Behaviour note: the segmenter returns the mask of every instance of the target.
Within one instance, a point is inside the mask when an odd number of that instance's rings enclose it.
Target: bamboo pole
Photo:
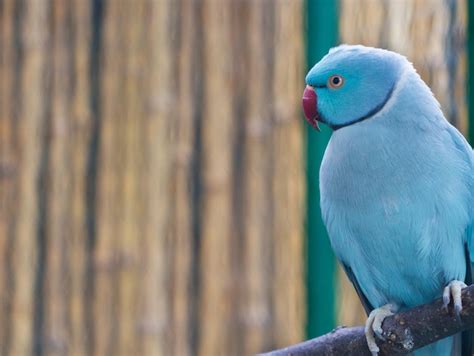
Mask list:
[[[0,274],[0,306],[1,310],[0,317],[0,324],[5,326],[0,329],[0,354],[7,354],[11,338],[11,297],[13,293],[11,282],[12,277],[11,258],[14,239],[15,213],[17,190],[18,165],[17,139],[17,130],[12,117],[14,105],[13,100],[19,90],[14,84],[18,78],[18,71],[13,71],[16,56],[12,45],[14,38],[12,34],[14,29],[12,13],[15,7],[14,1],[5,1],[0,4],[0,48],[5,48],[0,55],[0,109],[0,237],[0,247],[2,272]]]
[[[171,284],[172,305],[171,309],[172,327],[171,344],[173,354],[186,356],[192,354],[191,328],[196,326],[195,312],[191,304],[196,292],[192,279],[193,236],[193,191],[196,183],[193,160],[198,153],[194,152],[196,148],[196,133],[197,129],[196,116],[199,105],[195,91],[195,83],[199,80],[196,76],[196,68],[199,64],[199,34],[195,29],[200,26],[199,19],[198,4],[184,0],[180,4],[180,28],[175,31],[180,33],[179,45],[175,54],[178,59],[177,66],[178,88],[174,102],[176,110],[171,110],[171,116],[177,118],[173,120],[172,129],[175,145],[173,160],[173,175],[172,180],[173,204],[170,246],[173,253],[171,260],[172,267]],[[194,58],[193,63],[188,59]]]
[[[45,152],[46,104],[40,94],[46,90],[46,63],[48,56],[48,5],[42,1],[30,0],[23,3],[24,9],[17,21],[18,27],[15,34],[20,50],[16,59],[21,64],[17,69],[18,90],[14,109],[10,113],[16,119],[15,146],[18,151],[18,174],[15,195],[16,202],[13,231],[14,238],[12,242],[11,257],[11,276],[9,288],[13,291],[10,297],[11,309],[11,332],[8,353],[15,355],[33,353],[35,335],[33,335],[32,318],[35,313],[35,302],[34,295],[40,286],[41,275],[38,271],[42,266],[43,261],[38,260],[38,244],[42,243],[38,238],[45,231],[39,231],[37,223],[40,218],[39,203],[40,188],[38,182],[44,172],[43,159]],[[41,324],[41,314],[36,314],[36,322]]]
[[[71,101],[70,115],[73,123],[71,129],[73,133],[70,158],[71,170],[71,183],[72,187],[70,209],[71,216],[70,261],[69,321],[69,336],[68,351],[73,356],[79,356],[87,353],[87,346],[92,340],[87,340],[86,325],[86,314],[90,314],[90,303],[86,298],[86,243],[87,239],[86,218],[86,181],[93,178],[87,176],[87,162],[85,152],[88,152],[92,129],[89,92],[90,86],[89,74],[90,62],[89,53],[91,37],[91,10],[90,3],[79,0],[75,0],[71,5],[72,27],[74,50],[72,59],[72,69],[75,79]]]
[[[170,1],[150,2],[149,15],[149,40],[154,45],[150,47],[149,58],[147,64],[150,68],[148,84],[148,90],[145,94],[146,115],[147,121],[144,136],[146,160],[147,164],[146,174],[143,178],[147,196],[146,209],[147,223],[145,227],[145,233],[143,256],[145,267],[143,278],[143,287],[140,305],[140,332],[143,354],[158,355],[166,355],[171,353],[169,337],[170,313],[168,276],[171,261],[168,255],[173,252],[168,249],[167,240],[169,235],[171,212],[171,171],[173,154],[170,130],[172,121],[175,117],[170,99],[172,83],[174,79],[172,75],[172,59],[169,55],[171,47],[171,38],[169,37],[171,5]]]
[[[118,287],[117,282],[120,265],[120,257],[118,247],[123,232],[122,228],[123,190],[122,186],[123,168],[123,138],[122,133],[124,106],[123,90],[124,86],[124,68],[123,41],[125,28],[122,21],[125,14],[122,8],[123,1],[112,1],[104,4],[103,28],[103,37],[101,41],[100,75],[99,82],[100,90],[99,94],[100,116],[99,128],[100,134],[100,140],[98,150],[97,213],[97,230],[95,240],[93,269],[94,277],[94,343],[93,350],[95,355],[101,355],[117,352],[116,345],[118,333]]]
[[[203,1],[203,21],[206,25],[203,29],[203,47],[205,55],[203,65],[204,73],[209,73],[204,82],[202,134],[202,188],[203,192],[202,207],[202,222],[200,236],[200,300],[199,311],[200,325],[198,351],[198,355],[215,355],[231,352],[229,327],[232,316],[230,295],[233,295],[235,286],[228,281],[231,272],[230,256],[233,233],[230,228],[232,221],[232,204],[230,192],[232,188],[232,172],[233,122],[232,109],[233,101],[231,81],[232,50],[230,20],[230,7],[224,2]],[[218,270],[221,277],[216,279]]]
[[[124,46],[123,53],[125,60],[123,71],[124,82],[123,102],[124,100],[122,143],[124,151],[122,159],[121,171],[123,172],[123,180],[121,184],[123,193],[123,205],[121,221],[122,239],[118,244],[120,263],[120,268],[117,281],[118,285],[118,307],[120,311],[117,335],[117,346],[118,354],[125,355],[135,354],[138,347],[137,338],[139,327],[137,321],[138,313],[137,292],[141,282],[142,270],[140,246],[143,242],[143,231],[142,226],[147,226],[148,220],[142,220],[144,203],[139,193],[140,183],[144,156],[141,144],[142,127],[146,124],[146,116],[143,110],[146,106],[146,99],[142,94],[147,89],[144,85],[144,73],[140,70],[146,66],[143,59],[146,55],[145,21],[143,21],[146,9],[145,2],[136,2],[124,1],[122,5],[122,12],[128,15],[123,19],[126,28],[123,39]],[[154,236],[145,235],[146,239]]]
[[[50,140],[48,151],[47,168],[47,178],[42,189],[47,190],[46,213],[45,222],[48,236],[41,243],[46,244],[45,279],[40,283],[44,283],[44,302],[45,314],[44,329],[41,341],[43,351],[50,355],[64,355],[67,351],[69,339],[68,317],[69,263],[69,244],[71,232],[71,221],[70,200],[71,194],[70,143],[72,135],[72,122],[69,115],[72,96],[72,88],[71,77],[66,75],[72,71],[70,57],[72,53],[70,32],[64,30],[69,24],[70,19],[69,6],[62,2],[55,2],[52,7],[52,25],[53,30],[51,44],[52,58],[49,60],[51,64],[51,107],[46,115],[51,115],[51,122],[48,126],[47,136]]]
[[[303,150],[303,123],[300,116],[301,90],[304,86],[303,76],[304,70],[302,19],[299,15],[302,11],[303,2],[275,2],[274,54],[271,55],[274,62],[273,73],[273,101],[271,107],[272,123],[273,127],[271,145],[273,164],[271,177],[273,184],[273,201],[274,263],[273,290],[276,326],[273,334],[277,345],[282,345],[300,340],[304,333],[304,324],[306,311],[305,304],[304,266],[301,258],[304,254],[304,207],[303,203],[305,194],[303,177],[304,165],[301,159],[304,155]],[[279,53],[293,53],[293,56],[284,56]],[[281,291],[281,285],[287,286]]]
[[[272,336],[267,327],[272,317],[271,285],[268,275],[271,271],[271,255],[273,250],[268,243],[268,237],[272,235],[271,216],[272,198],[268,183],[269,173],[269,164],[267,154],[268,150],[272,117],[267,109],[271,104],[273,99],[270,93],[272,84],[268,79],[266,67],[271,66],[271,55],[266,49],[265,41],[270,39],[268,35],[270,31],[265,29],[266,19],[272,10],[268,2],[258,2],[250,5],[247,34],[249,47],[245,50],[249,55],[248,71],[251,78],[262,78],[252,83],[248,83],[245,89],[247,96],[246,100],[248,107],[244,119],[245,139],[243,164],[244,218],[243,230],[244,232],[243,251],[245,279],[244,300],[241,312],[244,324],[244,329],[246,341],[242,354],[251,354],[272,342]]]

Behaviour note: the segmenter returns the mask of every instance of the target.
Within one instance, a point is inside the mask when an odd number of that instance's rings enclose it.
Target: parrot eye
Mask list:
[[[337,89],[341,87],[344,83],[344,80],[342,76],[338,75],[334,75],[328,78],[328,87],[335,89]]]

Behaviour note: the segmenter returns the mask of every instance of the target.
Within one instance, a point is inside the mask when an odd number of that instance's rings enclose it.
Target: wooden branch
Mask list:
[[[462,290],[463,309],[459,319],[454,315],[452,303],[447,310],[444,309],[440,298],[431,303],[422,305],[387,318],[383,321],[383,335],[386,341],[376,340],[381,350],[380,355],[402,354],[410,352],[441,339],[469,329],[474,329],[474,284]],[[327,334],[317,338],[282,349],[266,353],[260,356],[307,355],[371,355],[367,347],[363,327],[340,327]]]

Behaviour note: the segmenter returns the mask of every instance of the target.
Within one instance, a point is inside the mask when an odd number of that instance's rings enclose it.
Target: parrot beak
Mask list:
[[[313,87],[307,85],[304,91],[302,101],[303,108],[304,114],[308,123],[312,126],[318,131],[320,130],[318,123],[319,115],[317,109],[317,96],[315,91]]]

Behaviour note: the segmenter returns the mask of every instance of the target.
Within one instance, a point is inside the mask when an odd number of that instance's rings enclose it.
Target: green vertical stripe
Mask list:
[[[335,325],[335,260],[329,242],[325,228],[321,219],[319,185],[319,169],[325,148],[330,136],[330,130],[323,125],[321,134],[306,124],[307,132],[307,256],[307,293],[308,311],[307,336],[311,338],[329,332]],[[306,4],[307,18],[307,66],[308,70],[327,53],[329,49],[337,43],[338,31],[337,5],[335,0],[307,0]]]
[[[467,35],[468,43],[467,41],[468,67],[467,95],[468,115],[468,138],[471,145],[474,145],[474,1],[467,1],[468,11],[468,31]]]

